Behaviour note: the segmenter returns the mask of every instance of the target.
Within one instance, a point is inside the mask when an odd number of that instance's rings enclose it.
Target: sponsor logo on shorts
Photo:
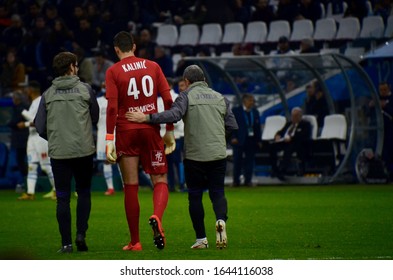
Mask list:
[[[163,151],[159,150],[153,150],[151,156],[151,160],[153,168],[154,167],[161,166],[165,165],[164,160],[163,162],[164,158]]]

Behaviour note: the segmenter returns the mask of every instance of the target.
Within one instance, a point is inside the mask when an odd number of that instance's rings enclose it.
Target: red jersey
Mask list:
[[[121,131],[133,129],[147,128],[151,128],[152,124],[138,123],[128,122],[125,117],[125,112],[139,110],[147,114],[158,113],[157,102],[158,94],[162,97],[165,110],[169,109],[173,103],[170,92],[170,88],[166,79],[159,65],[153,61],[133,56],[129,56],[116,63],[109,68],[106,73],[106,98],[108,99],[107,116],[107,120],[106,125],[108,134],[113,134],[116,125],[116,131]],[[167,126],[167,130],[173,130],[173,123]]]

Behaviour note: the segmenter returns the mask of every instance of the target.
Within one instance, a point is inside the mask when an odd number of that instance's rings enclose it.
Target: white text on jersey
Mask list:
[[[149,103],[151,104],[147,104],[142,106],[133,107],[129,107],[128,110],[130,112],[135,112],[140,111],[144,113],[147,112],[156,111],[156,107],[154,103]]]
[[[142,60],[144,61],[140,61],[131,63],[122,64],[122,67],[125,73],[126,72],[136,70],[143,69],[147,69],[145,63],[146,65],[146,60]]]

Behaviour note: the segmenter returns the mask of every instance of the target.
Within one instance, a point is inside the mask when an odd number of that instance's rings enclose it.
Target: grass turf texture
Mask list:
[[[141,208],[140,232],[143,251],[136,252],[122,251],[122,247],[130,241],[123,206],[123,192],[117,192],[115,196],[108,197],[99,192],[92,192],[92,209],[87,237],[89,251],[63,255],[55,252],[60,248],[60,235],[58,231],[55,213],[56,202],[42,198],[42,193],[38,193],[35,201],[17,201],[17,194],[9,190],[0,192],[0,257],[5,258],[15,258],[51,260],[55,259],[112,260],[135,259],[144,260],[189,260],[193,259],[244,260],[282,259],[286,260],[327,259],[341,259],[364,260],[393,259],[393,185],[343,186],[286,186],[246,188],[226,188],[229,209],[227,225],[228,245],[227,250],[216,250],[215,245],[215,220],[207,192],[204,194],[205,222],[210,248],[205,250],[191,250],[195,237],[189,216],[187,194],[183,193],[170,193],[169,203],[163,221],[167,242],[165,250],[157,250],[153,244],[151,229],[148,224],[148,219],[152,213],[152,192],[148,189],[140,189],[139,196]],[[75,214],[76,198],[72,197],[73,236],[75,236]]]

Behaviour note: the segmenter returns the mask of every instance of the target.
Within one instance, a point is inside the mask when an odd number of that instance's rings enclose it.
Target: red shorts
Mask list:
[[[142,167],[145,172],[149,174],[162,174],[167,173],[167,164],[164,147],[164,143],[160,135],[159,129],[155,128],[144,128],[140,129],[134,129],[116,132],[116,148],[118,159],[123,155],[134,156],[139,156]]]

